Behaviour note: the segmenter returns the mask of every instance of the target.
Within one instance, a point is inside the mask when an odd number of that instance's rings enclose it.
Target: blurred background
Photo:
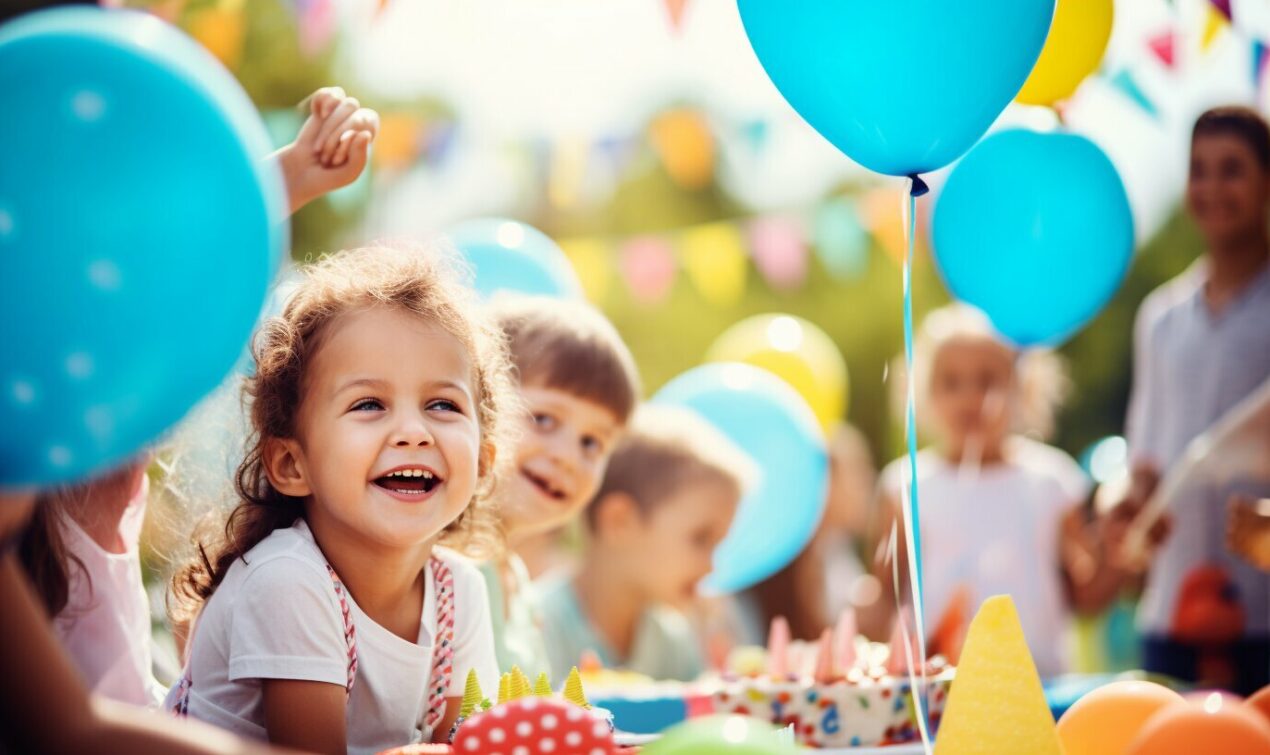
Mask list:
[[[850,376],[845,418],[861,430],[879,463],[900,455],[905,434],[895,412],[889,368],[901,348],[902,181],[872,175],[844,156],[803,121],[774,89],[750,47],[733,0],[125,0],[181,26],[230,68],[258,106],[277,146],[292,140],[304,116],[300,101],[320,86],[339,85],[382,114],[370,171],[354,184],[307,206],[293,218],[292,258],[298,261],[375,240],[427,240],[464,219],[491,215],[522,220],[556,239],[571,260],[588,297],[612,319],[633,350],[649,395],[680,373],[701,363],[711,342],[731,325],[754,313],[779,312],[800,316],[823,328],[844,356]],[[1087,453],[1097,441],[1121,434],[1130,384],[1132,318],[1145,294],[1187,267],[1203,251],[1180,206],[1188,165],[1189,131],[1196,115],[1217,103],[1265,105],[1270,5],[1262,0],[1117,0],[1111,41],[1101,65],[1060,112],[1011,104],[996,126],[1066,127],[1095,141],[1113,161],[1128,191],[1138,251],[1126,282],[1096,320],[1061,347],[1073,384],[1053,441],[1104,479],[1123,459],[1123,444],[1106,444],[1101,455]],[[913,287],[916,320],[949,298],[929,255],[926,234],[946,169],[930,176],[933,194],[919,201]]]
[[[894,420],[884,368],[902,347],[899,262],[903,253],[900,182],[870,175],[831,146],[790,109],[764,74],[744,35],[735,3],[724,0],[307,0],[129,0],[180,25],[218,56],[253,96],[279,145],[292,139],[302,118],[295,104],[321,85],[339,84],[383,115],[369,174],[352,186],[305,208],[293,221],[293,257],[298,260],[375,239],[424,239],[465,218],[495,215],[523,220],[557,239],[573,261],[588,296],[613,319],[635,353],[649,392],[700,361],[713,338],[748,314],[777,311],[802,316],[823,328],[841,349],[850,370],[849,420],[864,432],[879,460],[900,452],[903,431]],[[1061,114],[1066,126],[1091,138],[1110,155],[1129,191],[1139,249],[1130,276],[1108,309],[1064,348],[1075,387],[1059,422],[1056,444],[1077,456],[1098,438],[1120,433],[1128,389],[1132,313],[1148,291],[1186,267],[1201,250],[1179,209],[1191,122],[1204,108],[1219,103],[1265,104],[1265,45],[1270,33],[1270,5],[1256,0],[1120,0],[1106,58]],[[948,299],[926,252],[924,235],[941,176],[936,174],[934,196],[920,201],[914,287],[916,316]],[[1054,119],[1049,110],[1012,105],[997,124],[1045,125]]]

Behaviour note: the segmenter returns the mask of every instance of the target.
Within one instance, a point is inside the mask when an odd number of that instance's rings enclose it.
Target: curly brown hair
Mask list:
[[[243,384],[244,401],[249,404],[251,435],[234,481],[237,504],[220,532],[196,542],[197,555],[174,575],[172,615],[176,622],[189,621],[219,585],[229,568],[272,532],[293,525],[303,514],[303,499],[282,494],[272,486],[265,471],[264,452],[268,439],[295,437],[297,417],[305,388],[307,370],[333,323],[345,315],[372,307],[393,307],[439,325],[466,346],[472,357],[480,436],[477,490],[469,507],[443,531],[440,542],[472,556],[495,556],[502,545],[493,499],[498,463],[510,455],[495,453],[505,442],[515,397],[504,338],[479,310],[471,292],[458,282],[453,256],[436,249],[405,249],[397,247],[364,247],[326,257],[304,269],[302,279],[280,315],[263,322],[252,341],[255,371]]]

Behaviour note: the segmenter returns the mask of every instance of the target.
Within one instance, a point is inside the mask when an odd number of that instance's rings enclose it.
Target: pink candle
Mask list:
[[[775,616],[772,621],[769,634],[768,649],[768,669],[769,675],[782,679],[788,675],[789,667],[789,658],[790,630],[787,620],[782,616]]]
[[[838,666],[844,674],[856,664],[857,658],[855,638],[858,632],[855,613],[853,608],[848,607],[841,612],[836,627],[836,638],[838,649],[837,658]]]

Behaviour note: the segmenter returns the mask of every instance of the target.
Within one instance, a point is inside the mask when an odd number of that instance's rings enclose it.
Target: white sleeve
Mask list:
[[[1064,508],[1069,508],[1075,504],[1083,503],[1089,495],[1092,485],[1090,478],[1072,457],[1059,449],[1053,448],[1053,472],[1062,491]]]
[[[347,682],[348,646],[344,636],[342,614],[331,577],[315,564],[296,558],[281,556],[254,565],[242,583],[230,616],[228,675],[230,681],[265,678],[320,681],[345,686]]]
[[[445,558],[455,581],[455,612],[453,672],[448,697],[462,697],[468,671],[475,669],[482,690],[492,697],[492,692],[498,688],[499,672],[496,659],[488,593],[483,577],[475,565],[459,556]]]
[[[1161,462],[1153,440],[1159,434],[1155,421],[1157,413],[1159,367],[1155,363],[1157,348],[1153,342],[1156,324],[1159,320],[1157,301],[1161,294],[1157,291],[1146,299],[1140,308],[1135,322],[1133,340],[1132,382],[1125,431],[1131,463],[1148,463],[1157,465]]]

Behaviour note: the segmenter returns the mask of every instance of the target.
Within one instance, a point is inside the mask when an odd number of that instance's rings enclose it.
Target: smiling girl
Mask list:
[[[178,574],[174,585],[188,615],[198,611],[184,676],[168,695],[167,707],[245,735],[312,752],[368,752],[445,737],[456,714],[465,676],[473,668],[487,690],[497,682],[486,589],[476,568],[440,543],[474,552],[492,543],[495,523],[489,501],[510,373],[499,337],[475,312],[466,294],[437,255],[382,248],[344,252],[313,265],[281,316],[265,323],[254,342],[257,369],[247,385],[254,438],[235,480],[240,501],[217,542],[200,544],[200,558]]]

